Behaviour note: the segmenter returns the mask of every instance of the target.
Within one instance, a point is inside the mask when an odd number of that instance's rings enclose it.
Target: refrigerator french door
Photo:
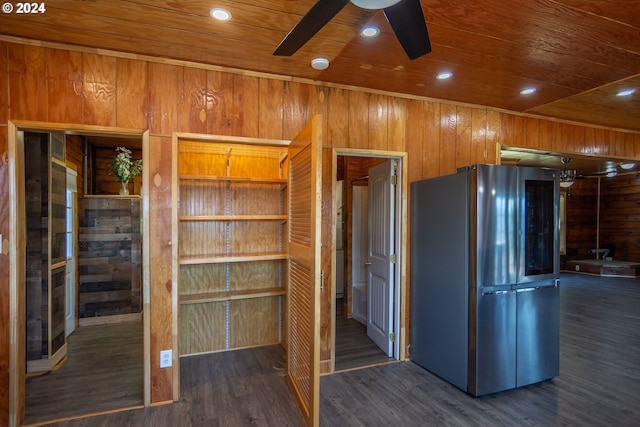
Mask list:
[[[558,231],[559,171],[510,166],[474,165],[451,175],[412,183],[411,203],[412,207],[411,297],[412,311],[411,359],[475,396],[501,391],[545,380],[557,375],[559,370]],[[433,249],[443,245],[446,241],[446,250]],[[458,315],[465,312],[462,325]]]

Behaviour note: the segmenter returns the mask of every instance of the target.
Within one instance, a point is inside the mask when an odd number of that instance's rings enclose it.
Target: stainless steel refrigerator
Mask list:
[[[458,173],[411,183],[411,241],[410,282],[411,294],[410,354],[411,360],[474,396],[502,391],[550,379],[559,374],[559,170],[511,166],[475,165],[460,169]]]

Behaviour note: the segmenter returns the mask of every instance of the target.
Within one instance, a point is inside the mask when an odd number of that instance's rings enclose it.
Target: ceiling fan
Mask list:
[[[420,0],[318,0],[291,31],[284,38],[273,54],[283,56],[291,56],[309,40],[341,10],[350,1],[357,6],[366,9],[375,10],[382,9],[397,38],[410,59],[412,60],[432,51],[428,32]]]

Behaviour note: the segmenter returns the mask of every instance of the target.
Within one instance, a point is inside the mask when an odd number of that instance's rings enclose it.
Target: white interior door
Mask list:
[[[369,248],[368,241],[369,237],[368,228],[369,206],[368,187],[363,185],[354,185],[352,188],[352,237],[351,245],[352,251],[352,312],[353,318],[363,324],[367,325],[368,311],[368,277],[369,269],[367,265]]]
[[[77,243],[76,220],[77,182],[77,173],[71,169],[67,168],[66,212],[66,256],[67,260],[66,269],[65,320],[65,336],[68,336],[75,331],[76,323],[76,247]]]
[[[368,311],[367,334],[389,357],[393,356],[393,343],[392,336],[393,332],[395,267],[395,227],[395,184],[393,180],[395,160],[388,160],[369,170],[369,215],[368,282]]]

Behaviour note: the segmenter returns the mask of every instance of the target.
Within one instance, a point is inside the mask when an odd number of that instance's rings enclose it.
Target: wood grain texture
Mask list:
[[[183,68],[177,66],[154,63],[149,63],[148,67],[149,83],[149,111],[148,115],[149,125],[149,129],[152,134],[158,134],[167,135],[177,128],[179,100],[182,94],[182,74]]]
[[[131,407],[140,407],[143,403],[143,330],[141,322],[131,322],[105,325],[80,327],[69,337],[67,358],[58,368],[46,375],[28,377],[26,381],[26,423],[44,423],[57,419]]]
[[[117,71],[115,58],[107,56],[87,53],[82,53],[83,82],[82,88],[83,102],[83,123],[95,125],[110,126],[116,126],[116,79]]]
[[[82,105],[83,85],[82,76],[83,62],[81,53],[57,49],[51,49],[46,51],[47,81],[47,90],[48,120],[55,122],[68,123],[72,122],[76,118],[82,116]]]
[[[10,269],[9,257],[5,255],[5,248],[9,246],[8,237],[3,236],[9,236],[9,203],[0,203],[0,233],[3,237],[3,256],[0,256],[0,320],[0,342],[5,344],[0,346],[0,422],[4,422],[9,419],[9,363],[11,346],[9,345],[10,341],[10,329],[8,319],[9,319],[10,305],[9,279]],[[0,162],[0,200],[9,200],[9,169],[6,161]],[[7,127],[0,125],[0,153],[6,153],[8,141],[7,138]],[[2,52],[6,52],[6,46],[1,46]],[[0,52],[0,58],[3,56]]]
[[[203,69],[198,69],[185,67],[183,71],[183,93],[180,99],[180,103],[179,128],[187,132],[198,133],[206,133],[207,113],[207,71]]]
[[[522,425],[544,425],[635,426],[640,418],[640,408],[635,403],[640,390],[637,380],[640,370],[637,354],[640,338],[638,331],[640,295],[637,279],[602,278],[585,275],[561,274],[560,375],[549,381],[475,399],[411,362],[400,362],[321,377],[320,426],[451,425],[503,426]],[[137,409],[54,423],[52,427],[85,427],[118,425],[124,427],[147,425],[162,427],[181,425],[272,425],[305,426],[283,378],[277,375],[285,353],[278,345],[181,359],[183,397],[179,404]]]
[[[171,269],[172,251],[171,203],[172,197],[171,150],[171,139],[151,135],[149,145],[153,148],[149,154],[149,164],[145,166],[148,170],[150,179],[148,190],[149,196],[149,258],[153,263],[150,269],[150,301],[151,307],[150,320],[151,402],[155,403],[173,400],[172,389],[172,368],[159,368],[160,350],[172,349],[172,336],[174,332],[172,328],[172,293],[178,291],[172,287],[172,273]]]
[[[346,146],[366,149],[369,145],[369,100],[371,93],[351,88],[313,88],[299,81],[292,85],[281,80],[260,76],[259,129],[278,138],[292,133],[308,114],[312,100],[316,107],[318,98],[310,93],[325,92],[328,115],[328,134],[325,146]],[[157,135],[186,130],[180,101],[185,96],[184,71],[196,72],[188,65],[170,65],[136,59],[117,57],[115,69],[116,116],[114,124],[137,127],[150,127],[156,134],[151,142],[152,160],[170,162],[170,150]],[[494,163],[496,142],[505,144],[514,140],[523,141],[524,147],[547,149],[555,147],[564,152],[571,150],[577,153],[608,156],[620,153],[635,159],[639,158],[640,135],[608,129],[573,125],[556,127],[553,121],[527,117],[519,125],[513,114],[475,106],[472,113],[485,111],[487,115],[487,161]],[[6,67],[0,67],[0,91],[3,87],[2,74],[6,68],[7,84],[0,99],[0,107],[10,99],[11,105],[6,105],[0,113],[0,131],[9,119],[48,120],[49,107],[41,95],[48,92],[47,64],[50,58],[56,63],[68,54],[61,55],[62,50],[24,44],[0,42],[6,52]],[[152,298],[152,309],[159,322],[152,327],[152,354],[170,345],[168,324],[172,311],[165,298],[170,292],[170,276],[165,271],[169,263],[165,252],[170,250],[160,237],[169,224],[161,222],[164,214],[171,207],[167,184],[171,175],[155,174],[158,168],[154,165],[149,186],[153,194],[150,204],[153,218],[151,238],[154,243],[162,243],[160,249],[152,244],[153,251],[161,256],[152,259],[152,286],[158,294]],[[422,131],[416,129],[415,121],[409,120],[405,129],[406,151],[413,153],[415,147],[420,147],[422,157],[418,164],[424,177],[441,175],[451,170],[450,156],[440,150],[457,150],[455,142],[443,142],[443,136],[458,132],[449,121],[442,121],[442,111],[452,109],[451,104],[430,100],[410,100],[409,106],[417,104],[424,107]],[[233,73],[207,69],[206,119],[208,132],[217,134],[229,131],[233,125],[233,96],[228,90],[233,87]],[[79,50],[91,56],[94,69],[98,63],[110,64],[115,56]],[[75,98],[68,107],[68,113],[80,111]],[[402,106],[401,98],[389,95],[389,103]],[[88,81],[91,70],[82,68],[82,82]],[[87,123],[84,116],[68,118],[75,123]],[[413,177],[414,167],[410,156],[408,172]],[[113,68],[108,66],[100,72],[112,73]],[[6,197],[0,200],[5,207],[10,200]],[[109,109],[100,109],[112,120]],[[101,115],[90,119],[97,122],[104,119]],[[266,93],[274,98],[263,103]],[[537,138],[531,129],[537,123]],[[264,117],[270,117],[265,128]],[[0,66],[3,57],[0,50]],[[411,138],[406,135],[420,135]]]
[[[149,111],[149,89],[148,62],[139,60],[135,60],[124,58],[117,58],[116,95],[116,122],[118,127],[145,129],[149,127],[148,121]]]
[[[235,75],[233,82],[233,126],[230,134],[237,136],[259,137],[259,121],[260,97],[255,95],[259,94],[259,77],[240,75]]]
[[[9,88],[8,90],[9,79],[8,72],[9,68],[8,51],[8,44],[0,40],[0,94],[3,94],[0,97],[0,126],[4,126],[8,122],[9,106]],[[6,146],[5,148],[2,152],[6,151]],[[6,141],[6,135],[5,137],[5,143]]]
[[[47,119],[47,104],[41,97],[47,93],[46,86],[46,58],[45,49],[40,47],[14,44],[8,44],[8,55],[9,93],[7,99],[11,101],[8,117],[12,119],[35,120],[43,121]]]

